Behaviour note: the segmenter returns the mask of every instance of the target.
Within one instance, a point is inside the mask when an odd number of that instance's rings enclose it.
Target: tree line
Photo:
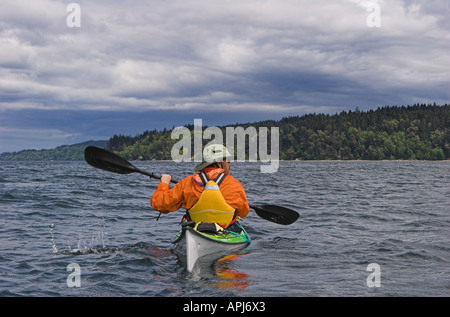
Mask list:
[[[286,117],[278,121],[272,120],[241,124],[231,125],[246,128],[251,126],[256,128],[263,127],[279,127],[279,148],[281,160],[435,160],[450,159],[450,105],[415,104],[411,106],[384,106],[375,110],[361,111],[357,108],[353,111],[343,111],[334,115],[326,114],[310,114]],[[114,135],[106,144],[107,149],[115,152],[129,160],[171,160],[171,148],[178,141],[171,138],[171,130],[165,129],[161,131],[152,130],[133,137],[121,135]],[[192,134],[194,129],[193,125],[187,125]],[[225,134],[225,127],[220,127]],[[203,140],[204,145],[210,140]]]
[[[53,149],[33,150],[25,150],[14,152],[6,152],[0,154],[0,161],[60,161],[77,161],[84,160],[84,149],[88,146],[106,147],[107,140],[102,141],[89,141],[75,144],[71,145],[65,145],[59,146]]]
[[[245,129],[253,126],[258,132],[260,127],[279,127],[279,155],[281,160],[443,160],[450,160],[450,105],[415,104],[411,106],[384,106],[375,110],[361,111],[357,108],[353,111],[344,111],[334,114],[307,114],[300,116],[290,116],[277,121],[271,120],[249,123],[231,125],[227,127],[241,127]],[[171,151],[177,140],[171,138],[172,130],[165,129],[159,130],[154,129],[135,136],[114,135],[107,141],[92,141],[71,145],[64,145],[50,150],[28,150],[0,154],[0,160],[84,160],[84,148],[89,145],[99,146],[115,152],[128,160],[171,160]],[[184,126],[194,134],[193,124]],[[226,134],[226,126],[218,127]],[[203,145],[211,141],[203,138]],[[246,142],[247,152],[249,139],[247,136]],[[195,153],[192,144],[191,153]],[[270,150],[270,137],[268,137],[269,145]]]

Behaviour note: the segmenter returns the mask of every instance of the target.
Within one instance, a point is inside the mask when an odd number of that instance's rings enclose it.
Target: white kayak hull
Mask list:
[[[218,258],[224,255],[244,248],[250,244],[250,240],[244,229],[239,233],[229,232],[226,231],[221,234],[211,234],[200,232],[191,227],[185,226],[182,230],[175,238],[173,242],[175,244],[174,251],[181,257],[185,259],[187,271],[192,272],[199,259],[217,254]]]

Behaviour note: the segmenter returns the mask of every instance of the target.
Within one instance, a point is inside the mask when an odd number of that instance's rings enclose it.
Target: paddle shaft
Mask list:
[[[137,172],[148,176],[152,178],[159,179],[161,179],[161,175],[159,174],[157,174],[143,170],[139,169],[135,167],[134,172]],[[178,184],[179,180],[171,178],[171,182],[176,184],[177,182]]]

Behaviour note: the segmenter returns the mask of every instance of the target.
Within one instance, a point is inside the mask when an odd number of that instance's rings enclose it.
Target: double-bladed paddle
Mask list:
[[[87,163],[92,166],[100,169],[120,174],[129,174],[135,172],[143,174],[153,178],[160,179],[161,175],[142,170],[136,167],[129,162],[123,158],[111,152],[104,149],[93,146],[87,146],[84,152],[84,156]],[[179,181],[172,178],[171,182],[176,183]]]
[[[135,172],[143,174],[153,178],[160,179],[161,175],[142,170],[136,167],[126,160],[119,156],[111,152],[104,149],[92,146],[88,146],[85,150],[84,154],[86,162],[92,166],[104,170],[120,174],[129,174]],[[266,220],[279,224],[288,225],[293,223],[298,219],[299,215],[296,211],[284,207],[273,205],[262,205],[260,206],[250,205],[250,208],[254,209],[257,215]],[[171,182],[176,183],[180,181],[172,178]]]

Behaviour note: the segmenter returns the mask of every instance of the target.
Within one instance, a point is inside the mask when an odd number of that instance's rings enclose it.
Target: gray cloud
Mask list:
[[[348,0],[344,1],[302,1],[296,0],[274,1],[180,1],[78,1],[81,8],[81,28],[69,28],[66,24],[66,2],[54,0],[3,0],[0,16],[0,111],[53,110],[88,111],[94,111],[134,112],[157,111],[158,115],[176,116],[180,110],[193,115],[226,109],[233,112],[238,120],[240,114],[255,110],[267,113],[267,117],[284,113],[289,115],[315,111],[335,112],[348,109],[420,102],[449,102],[450,56],[449,0],[422,1],[416,0],[378,1]],[[381,28],[369,28],[366,22],[368,15],[367,4],[378,2],[381,8]],[[21,125],[20,120],[10,124]]]

